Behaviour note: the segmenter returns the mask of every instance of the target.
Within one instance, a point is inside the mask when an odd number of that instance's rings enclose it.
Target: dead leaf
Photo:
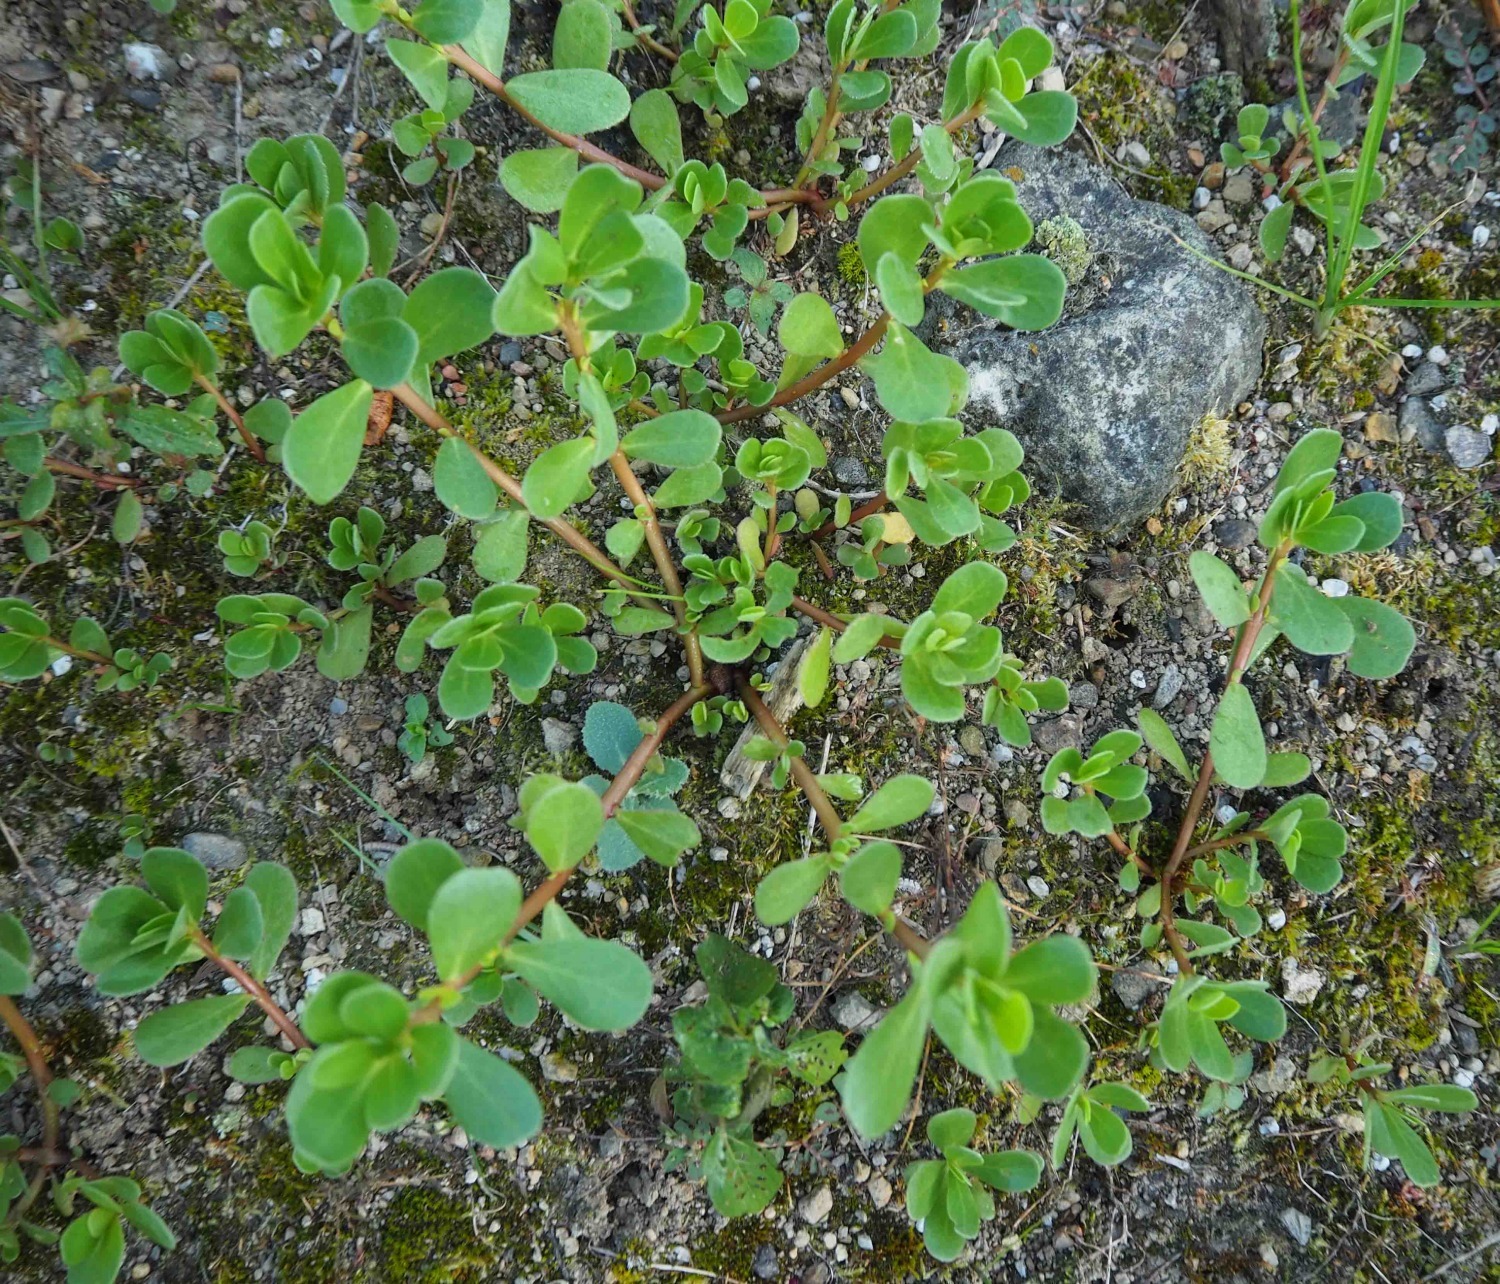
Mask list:
[[[374,392],[367,420],[367,425],[364,441],[364,446],[372,446],[380,444],[392,420],[393,408],[393,394],[388,389]]]

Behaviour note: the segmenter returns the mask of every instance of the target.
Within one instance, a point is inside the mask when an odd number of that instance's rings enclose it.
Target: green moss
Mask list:
[[[869,279],[857,243],[850,241],[840,246],[836,260],[836,270],[840,279],[853,287],[863,287]]]
[[[496,1279],[493,1269],[498,1260],[494,1246],[476,1232],[471,1209],[467,1201],[427,1188],[413,1185],[398,1192],[382,1219],[380,1238],[374,1254],[373,1280],[407,1281],[411,1284],[452,1284]]]
[[[1061,269],[1069,285],[1077,285],[1084,277],[1093,258],[1084,228],[1074,219],[1064,214],[1044,221],[1035,228],[1034,240],[1039,249]]]

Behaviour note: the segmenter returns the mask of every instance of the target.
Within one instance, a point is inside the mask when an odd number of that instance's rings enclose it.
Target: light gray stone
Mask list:
[[[798,1202],[798,1213],[802,1220],[811,1225],[818,1225],[827,1218],[833,1207],[833,1198],[830,1187],[824,1184]]]
[[[1009,143],[998,152],[995,168],[1020,171],[1019,200],[1034,223],[1064,213],[1084,227],[1094,259],[1087,278],[1071,292],[1059,323],[1040,333],[1011,332],[959,305],[933,304],[928,311],[931,342],[967,367],[972,390],[965,418],[974,426],[1000,425],[1015,433],[1027,451],[1026,471],[1034,485],[1080,505],[1078,521],[1103,531],[1139,520],[1157,509],[1171,487],[1190,434],[1207,414],[1227,411],[1248,394],[1259,377],[1266,322],[1254,298],[1239,282],[1173,243],[1174,235],[1208,255],[1214,248],[1187,217],[1166,207],[1130,197],[1110,174],[1077,155]]]
[[[236,838],[212,832],[196,832],[186,835],[182,840],[182,848],[199,860],[208,870],[221,872],[236,869],[245,864],[248,858],[248,850],[245,844]]]
[[[578,740],[578,731],[571,723],[551,717],[542,719],[541,726],[544,747],[549,754],[560,755],[569,751]]]
[[[1448,454],[1454,465],[1461,469],[1472,469],[1482,466],[1490,460],[1493,452],[1493,441],[1488,435],[1468,428],[1456,427],[1448,429],[1445,435],[1445,443]]]

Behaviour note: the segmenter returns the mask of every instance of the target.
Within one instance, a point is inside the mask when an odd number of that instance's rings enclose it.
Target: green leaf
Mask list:
[[[1020,122],[996,120],[1006,132],[1026,143],[1039,147],[1052,147],[1066,140],[1073,131],[1077,118],[1077,102],[1069,93],[1059,90],[1045,90],[1028,93],[1015,106],[1015,111],[1021,118]],[[994,104],[993,93],[987,101]]]
[[[1311,774],[1311,763],[1306,755],[1298,752],[1269,753],[1266,773],[1262,783],[1264,788],[1280,788],[1301,783]]]
[[[387,276],[399,250],[400,232],[394,218],[384,206],[372,203],[366,209],[366,232],[369,248],[371,272],[375,278],[383,278]]]
[[[441,51],[427,44],[393,38],[386,39],[387,54],[430,107],[441,110],[446,100],[448,91],[448,63]]]
[[[412,17],[412,25],[415,30],[433,44],[448,44],[463,41],[471,34],[480,18],[483,6],[479,0],[424,0]]]
[[[944,292],[1013,329],[1025,331],[1042,330],[1056,322],[1061,313],[1067,281],[1061,269],[1048,257],[1032,254],[1016,254],[992,259],[948,272],[941,280],[940,287]]]
[[[882,915],[890,910],[902,868],[901,852],[893,843],[881,841],[866,844],[856,851],[840,872],[840,891],[845,900],[862,912],[873,915]]]
[[[438,975],[446,982],[453,982],[480,965],[497,949],[516,918],[522,899],[521,883],[511,871],[503,868],[461,869],[442,882],[433,895],[427,911],[427,930]]]
[[[115,542],[122,545],[127,545],[133,542],[142,528],[144,513],[142,502],[133,490],[126,490],[121,493],[117,501],[111,524],[111,535]]]
[[[723,471],[715,461],[674,470],[657,489],[653,497],[656,506],[660,508],[687,507],[709,501],[717,495],[723,484]]]
[[[929,1023],[929,999],[925,987],[915,986],[864,1040],[849,1064],[839,1088],[846,1116],[856,1131],[866,1139],[874,1139],[898,1123],[911,1097]]]
[[[377,388],[393,388],[406,381],[411,374],[418,350],[418,339],[412,328],[399,318],[392,316],[372,319],[358,324],[346,325],[341,342],[341,351],[351,371]]]
[[[713,416],[697,409],[683,409],[669,412],[646,422],[629,431],[619,443],[627,456],[644,460],[668,468],[694,467],[712,462],[716,459],[722,439],[722,429]]]
[[[677,811],[642,810],[627,808],[616,812],[614,819],[646,856],[660,864],[671,865],[685,852],[696,848],[701,842],[701,834],[692,820]]]
[[[179,848],[155,847],[144,852],[141,864],[142,875],[150,890],[170,908],[184,910],[188,919],[196,923],[205,912],[208,890],[208,877],[204,866],[188,852]]]
[[[588,1030],[615,1031],[626,1029],[640,1019],[651,1000],[651,972],[644,962],[623,944],[581,936],[515,944],[506,952],[507,965],[581,1027]]]
[[[668,176],[673,176],[685,164],[678,107],[668,92],[663,89],[651,89],[636,98],[630,110],[630,127],[638,143]]]
[[[1008,580],[1004,573],[989,563],[982,561],[971,561],[950,574],[933,598],[931,610],[939,615],[949,612],[960,612],[977,622],[986,619],[996,610],[1008,587]]]
[[[71,1221],[59,1241],[61,1259],[66,1267],[68,1284],[115,1284],[124,1261],[125,1245],[120,1216],[111,1210],[95,1209]]]
[[[501,509],[495,519],[487,522],[479,529],[472,553],[473,568],[485,579],[497,583],[514,583],[524,574],[528,552],[529,514],[521,505],[508,505]]]
[[[250,888],[242,886],[233,890],[226,896],[223,908],[215,925],[213,944],[218,951],[234,959],[247,960],[253,957],[264,935],[263,915],[258,897]]]
[[[551,128],[563,132],[582,135],[606,129],[626,119],[631,107],[629,92],[619,80],[601,69],[571,68],[524,73],[505,82],[508,92],[521,106]]]
[[[1361,522],[1365,528],[1364,534],[1352,551],[1373,552],[1387,547],[1400,536],[1404,520],[1401,502],[1393,495],[1378,491],[1369,491],[1354,496],[1334,506],[1329,516],[1352,516]]]
[[[1083,1074],[1089,1059],[1089,1046],[1083,1035],[1074,1026],[1058,1017],[1049,1008],[1033,1006],[1033,1034],[1025,1048],[1013,1058],[1017,1077],[1022,1087],[1035,1096],[1050,1100],[1066,1096]]]
[[[846,833],[869,833],[894,828],[923,816],[931,806],[935,793],[934,786],[924,778],[911,774],[903,774],[892,778],[879,787],[846,822],[844,828]]]
[[[1004,985],[1018,991],[1037,1003],[1056,1005],[1082,1002],[1092,993],[1096,977],[1096,970],[1087,947],[1077,938],[1063,934],[1056,934],[1033,942],[1012,956],[1004,975]]]
[[[343,681],[357,676],[365,669],[371,643],[371,629],[373,621],[373,605],[368,602],[331,622],[324,631],[316,656],[316,666],[320,674],[334,681]]]
[[[251,975],[263,980],[273,969],[289,938],[298,913],[298,891],[295,878],[285,866],[272,862],[257,862],[250,867],[242,886],[254,893],[260,905],[262,925],[262,936],[257,948],[247,962]]]
[[[1234,683],[1226,688],[1215,711],[1210,740],[1210,748],[1216,770],[1225,781],[1236,788],[1249,789],[1258,787],[1264,779],[1267,767],[1267,754],[1263,732],[1250,693],[1241,683]]]
[[[1233,569],[1214,555],[1201,550],[1193,553],[1189,559],[1190,572],[1206,604],[1220,625],[1226,629],[1236,627],[1250,618],[1248,596],[1238,575]]]
[[[843,350],[844,344],[832,307],[820,294],[802,293],[793,298],[782,313],[778,329],[778,337],[783,347],[790,353],[796,356],[830,358],[835,357]]]
[[[442,357],[448,357],[473,347],[489,339],[494,332],[491,315],[495,292],[483,276],[469,268],[451,267],[442,269],[425,278],[410,294],[402,312],[402,318],[418,335],[417,363],[424,366]]]
[[[477,520],[489,517],[495,510],[499,494],[498,488],[488,475],[475,452],[466,442],[456,438],[447,438],[441,445],[435,457],[432,476],[434,491],[444,505],[462,517]]]
[[[607,68],[612,52],[612,35],[610,14],[598,0],[568,0],[562,5],[553,31],[552,64],[557,69],[588,68],[602,71]]]
[[[954,1108],[929,1117],[926,1129],[928,1140],[941,1152],[967,1146],[973,1137],[977,1124],[977,1117],[974,1112],[965,1108]]]
[[[1286,241],[1291,227],[1296,204],[1287,200],[1268,213],[1261,223],[1259,234],[1260,247],[1267,260],[1271,262],[1279,262],[1284,253]]]
[[[760,880],[755,893],[755,906],[757,917],[768,926],[776,926],[790,921],[816,896],[831,872],[831,864],[825,856],[815,856],[782,863],[771,870]]]
[[[894,254],[898,261],[914,267],[927,247],[928,239],[925,227],[932,221],[932,211],[926,200],[914,193],[882,197],[874,203],[861,221],[857,236],[858,248],[867,272],[873,277],[881,257],[888,253]]]
[[[244,1010],[251,998],[248,994],[214,996],[173,1005],[155,1012],[140,1022],[133,1035],[138,1054],[149,1064],[160,1067],[173,1066],[189,1059],[213,1042]]]
[[[584,784],[558,780],[532,801],[524,800],[526,839],[552,872],[574,867],[592,850],[603,826],[603,812],[598,796]]]
[[[1359,676],[1374,680],[1389,679],[1402,671],[1416,643],[1415,631],[1408,620],[1393,608],[1382,603],[1354,596],[1332,600],[1349,621],[1353,631],[1353,643],[1347,661],[1348,669]]]
[[[456,1067],[442,1097],[454,1119],[474,1141],[500,1149],[515,1147],[536,1134],[542,1123],[542,1107],[531,1084],[507,1062],[466,1040],[460,1040]]]
[[[1414,1085],[1381,1093],[1383,1100],[1419,1109],[1449,1113],[1462,1113],[1475,1110],[1479,1103],[1475,1093],[1469,1089],[1447,1084],[1436,1083]]]
[[[535,459],[527,470],[522,482],[523,498],[529,511],[542,520],[558,516],[579,497],[587,484],[595,450],[594,442],[587,438],[573,438],[550,447]]]
[[[1287,563],[1282,563],[1277,569],[1270,613],[1271,620],[1299,650],[1316,655],[1341,654],[1353,645],[1354,629],[1340,607],[1339,600],[1330,598],[1309,584],[1304,571]]]
[[[1137,723],[1146,742],[1162,759],[1172,765],[1184,779],[1191,779],[1191,774],[1186,757],[1175,735],[1164,719],[1156,711],[1143,707],[1137,716]]]
[[[816,708],[821,704],[827,692],[830,673],[830,657],[832,641],[832,630],[825,626],[808,648],[798,671],[798,686],[805,704],[809,707]]]
[[[578,153],[571,148],[552,147],[543,149],[515,151],[508,155],[501,164],[499,175],[502,186],[521,205],[535,213],[553,213],[560,209],[568,191],[578,172]]]
[[[428,915],[433,899],[441,885],[464,868],[464,863],[455,849],[439,839],[419,839],[403,846],[391,860],[385,875],[385,894],[391,908],[404,920],[421,931],[427,932]]]
[[[874,379],[880,404],[895,418],[905,422],[919,423],[946,416],[954,406],[955,398],[950,368],[958,364],[933,353],[909,330],[898,324],[891,324],[880,352],[874,358],[866,358],[863,364]]]
[[[352,476],[362,448],[373,394],[372,386],[362,379],[357,379],[316,400],[295,418],[283,445],[283,464],[288,475],[315,503],[326,504],[339,495]]]
[[[715,1209],[722,1216],[731,1218],[753,1215],[767,1207],[780,1189],[783,1179],[779,1164],[779,1150],[766,1150],[749,1138],[732,1136],[721,1126],[705,1146],[700,1163],[705,1184]]]
[[[483,0],[481,16],[474,29],[464,41],[464,47],[481,65],[498,76],[504,76],[504,62],[511,17],[510,0]]]
[[[896,253],[886,251],[878,260],[873,274],[885,307],[897,321],[909,326],[919,325],[925,314],[925,298],[920,274]]]
[[[1343,443],[1341,433],[1331,429],[1315,429],[1305,434],[1293,447],[1284,460],[1276,480],[1273,494],[1278,494],[1297,485],[1316,474],[1334,469],[1342,453]]]

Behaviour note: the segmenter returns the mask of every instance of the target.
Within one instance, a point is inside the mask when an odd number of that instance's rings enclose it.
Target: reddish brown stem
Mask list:
[[[842,633],[848,626],[847,621],[800,597],[794,595],[790,605],[801,614],[817,623]],[[882,637],[877,645],[889,649],[900,650],[900,642],[893,637]]]
[[[266,463],[267,457],[264,448],[247,427],[240,413],[227,399],[219,387],[203,375],[196,375],[195,380],[199,386],[209,393],[239,433],[248,452],[260,463]]]
[[[856,526],[866,518],[884,510],[889,502],[889,498],[882,492],[853,509],[846,525],[852,527]],[[811,537],[816,541],[824,539],[838,529],[831,519],[813,532]]]
[[[140,480],[130,477],[109,475],[92,470],[66,460],[49,457],[44,460],[44,465],[48,471],[88,481],[102,488],[109,489],[134,489],[140,486]]]
[[[460,436],[443,415],[432,406],[409,384],[403,384],[392,390],[397,400],[426,425],[443,436],[463,440],[487,475],[510,499],[523,508],[527,507],[520,482],[496,462]],[[538,521],[572,548],[607,578],[632,592],[640,586],[601,550],[570,523],[560,518],[539,519],[533,515],[533,519]]]
[[[49,1090],[54,1078],[40,1041],[34,1029],[11,997],[0,994],[0,1019],[16,1039],[34,1082],[43,1121],[43,1138],[39,1150],[47,1156],[36,1161],[39,1165],[29,1184],[9,1210],[5,1222],[9,1227],[18,1224],[39,1196],[53,1167],[66,1160],[66,1156],[57,1156],[60,1134],[60,1109],[52,1099]]]
[[[835,807],[817,780],[815,774],[801,757],[792,757],[790,761],[791,775],[812,807],[830,843],[837,841],[842,831],[842,821]],[[788,743],[787,733],[747,679],[742,676],[737,680],[740,697],[770,740],[783,749]],[[914,927],[892,913],[886,926],[906,949],[920,958],[926,958],[932,944]]]
[[[1200,769],[1170,857],[1160,874],[1161,898],[1159,920],[1164,936],[1177,960],[1181,974],[1191,974],[1193,970],[1186,945],[1175,925],[1175,881],[1181,867],[1193,849],[1192,838],[1211,789],[1213,774],[1212,752],[1204,751]],[[1274,589],[1276,571],[1290,548],[1284,543],[1273,552],[1259,586],[1257,608],[1239,630],[1236,647],[1231,660],[1226,688],[1241,681],[1258,637],[1266,622]]]
[[[1127,845],[1117,832],[1112,830],[1107,836],[1107,840],[1116,853],[1132,861],[1142,873],[1155,878],[1155,872],[1149,864],[1134,850]]]
[[[852,345],[838,356],[830,360],[776,395],[764,406],[747,405],[719,413],[717,417],[720,423],[732,423],[757,416],[772,408],[789,404],[817,389],[867,355],[882,338],[891,319],[889,312],[883,312],[869,329]]]
[[[296,1048],[310,1048],[311,1043],[285,1010],[276,1002],[264,985],[237,962],[220,953],[201,929],[195,929],[194,942],[207,959],[235,981],[271,1019],[277,1027]]]
[[[673,50],[661,44],[648,34],[641,34],[641,25],[629,0],[622,0],[622,13],[626,23],[640,44],[673,63],[678,62],[678,54]]]

